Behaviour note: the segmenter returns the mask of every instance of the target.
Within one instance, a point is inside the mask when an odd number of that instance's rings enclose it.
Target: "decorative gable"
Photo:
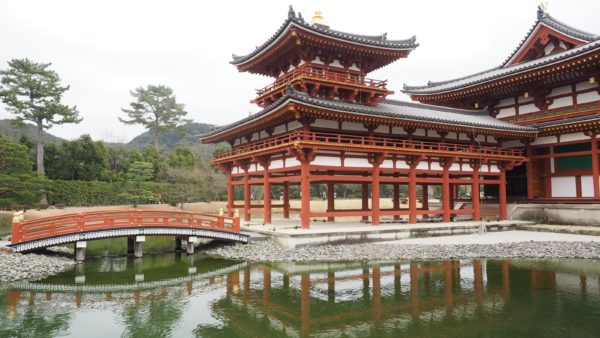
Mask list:
[[[586,43],[587,42],[567,35],[562,33],[557,30],[547,26],[540,22],[537,26],[505,66],[509,66],[536,59],[551,54],[567,50]]]

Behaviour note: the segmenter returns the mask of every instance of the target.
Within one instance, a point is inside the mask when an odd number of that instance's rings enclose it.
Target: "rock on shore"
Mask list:
[[[435,260],[477,258],[571,258],[600,259],[600,243],[594,242],[529,242],[476,245],[472,244],[464,245],[419,245],[385,244],[328,245],[291,249],[284,249],[272,241],[260,241],[248,245],[226,246],[205,250],[207,254],[229,259],[266,262],[283,261],[339,261],[362,260]]]
[[[76,263],[71,259],[64,257],[52,256],[36,254],[23,254],[13,252],[9,249],[4,248],[0,250],[0,283],[26,279],[31,280],[39,279],[51,275],[55,274],[73,267]]]

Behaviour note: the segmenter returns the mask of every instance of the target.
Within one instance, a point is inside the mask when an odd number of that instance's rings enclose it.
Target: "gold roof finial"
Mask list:
[[[541,19],[548,14],[548,10],[549,4],[548,6],[548,1],[542,1],[538,6],[538,12],[537,10],[538,19]]]
[[[312,25],[316,24],[324,26],[328,26],[328,25],[323,16],[320,10],[315,10],[314,15],[311,20],[310,23]]]

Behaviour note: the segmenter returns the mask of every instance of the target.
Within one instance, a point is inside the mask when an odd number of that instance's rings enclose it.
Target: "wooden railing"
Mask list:
[[[272,84],[260,89],[256,90],[258,97],[270,92],[275,89],[293,82],[296,80],[307,79],[315,79],[362,86],[378,89],[385,90],[387,85],[387,80],[378,80],[367,78],[361,75],[308,66],[304,66],[291,71],[280,77]]]
[[[600,110],[600,101],[593,101],[595,102],[584,103],[573,106],[562,107],[528,113],[517,116],[512,116],[500,118],[502,120],[513,123],[524,124],[536,122],[537,120],[550,118],[551,117],[560,117],[564,115],[570,115],[568,116],[576,115],[598,113]]]
[[[523,156],[523,151],[516,149],[504,149],[500,148],[461,144],[434,142],[412,141],[411,140],[353,135],[334,134],[315,132],[310,132],[305,134],[300,130],[294,131],[263,140],[240,146],[230,150],[221,152],[214,152],[214,158],[217,159],[239,155],[264,149],[298,142],[317,142],[327,144],[345,145],[350,147],[355,146],[367,146],[389,148],[397,148],[401,150],[442,152],[464,153],[475,153],[485,156],[511,156],[516,157]]]
[[[87,231],[107,230],[137,227],[185,227],[190,228],[216,230],[236,233],[240,233],[240,222],[239,217],[230,217],[201,213],[183,211],[163,210],[144,210],[132,209],[130,210],[105,210],[66,214],[18,222],[12,224],[12,244],[62,235],[75,234]]]

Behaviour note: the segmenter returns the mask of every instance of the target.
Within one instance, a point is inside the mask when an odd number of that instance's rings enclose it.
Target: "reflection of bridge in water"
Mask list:
[[[248,236],[240,233],[240,218],[184,211],[162,210],[133,210],[100,210],[81,213],[74,213],[41,218],[13,223],[12,228],[11,246],[18,252],[29,251],[69,243],[75,243],[77,261],[83,261],[85,257],[86,242],[90,240],[123,237],[128,237],[128,252],[134,253],[136,257],[141,257],[143,252],[143,245],[146,236],[173,236],[177,239],[175,246],[181,248],[182,239],[188,243],[187,248],[188,253],[193,254],[196,241],[198,237],[245,243],[248,243]]]

